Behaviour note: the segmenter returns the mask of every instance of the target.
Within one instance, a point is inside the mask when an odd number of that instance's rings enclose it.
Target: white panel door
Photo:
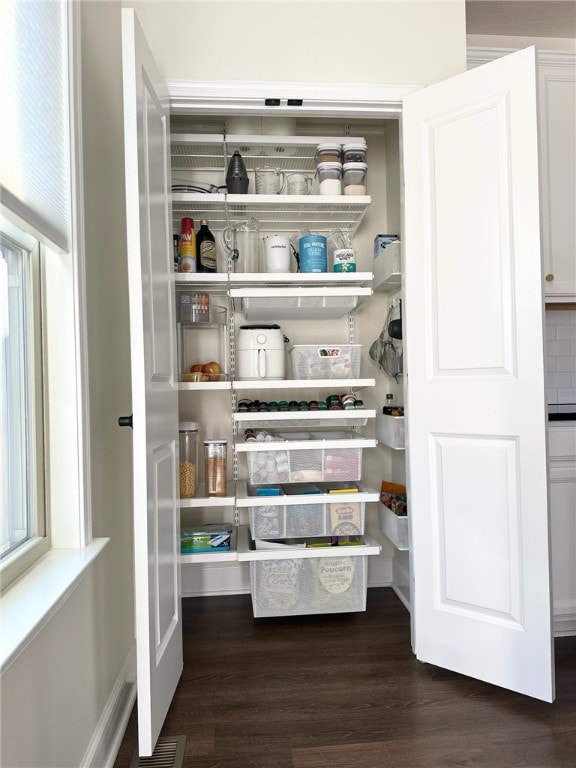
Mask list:
[[[177,502],[178,428],[178,397],[175,354],[175,317],[172,276],[168,94],[155,66],[139,25],[132,9],[122,9],[122,15],[128,262],[131,347],[133,425],[134,539],[139,750],[142,756],[152,753],[183,667],[179,559],[179,506]]]
[[[414,649],[418,659],[548,701],[554,698],[549,572],[546,458],[546,414],[544,381],[534,49],[527,49],[406,97],[403,128],[406,198],[405,221],[405,346],[407,378],[407,436],[412,544]]]

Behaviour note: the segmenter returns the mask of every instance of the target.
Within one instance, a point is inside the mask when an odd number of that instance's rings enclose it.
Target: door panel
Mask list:
[[[405,355],[407,375],[407,429],[414,593],[414,648],[419,659],[549,701],[554,697],[549,577],[544,373],[536,120],[535,53],[530,48],[408,96],[404,103],[405,225]]]
[[[132,9],[123,9],[122,14],[128,259],[133,409],[134,540],[139,752],[144,756],[152,753],[183,667],[180,599],[178,473],[178,395],[176,377],[175,316],[172,275],[170,191],[168,154],[169,134],[168,98]]]

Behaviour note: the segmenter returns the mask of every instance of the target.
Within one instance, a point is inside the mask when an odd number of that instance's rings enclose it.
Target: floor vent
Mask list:
[[[150,757],[140,757],[137,751],[129,768],[182,768],[186,740],[186,736],[176,736],[174,737],[165,737],[159,738],[153,753]]]

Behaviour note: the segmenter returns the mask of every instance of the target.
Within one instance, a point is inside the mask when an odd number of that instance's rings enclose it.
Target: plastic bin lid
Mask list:
[[[367,170],[367,163],[363,162],[349,162],[343,164],[343,171],[350,170]]]
[[[316,148],[316,152],[329,151],[336,151],[339,153],[341,150],[342,145],[339,143],[332,142],[334,143],[324,143],[318,144]]]
[[[187,421],[185,422],[179,422],[179,431],[198,431],[200,426],[198,422],[194,421]]]
[[[343,151],[359,149],[365,150],[367,149],[367,145],[365,140],[355,142],[351,142],[343,144]]]

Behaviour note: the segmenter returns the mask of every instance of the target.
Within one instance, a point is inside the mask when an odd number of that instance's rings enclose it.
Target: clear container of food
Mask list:
[[[343,175],[342,177],[343,191],[345,195],[366,195],[366,191],[367,163],[355,162],[353,163],[347,163],[343,165]]]
[[[316,177],[318,185],[319,194],[324,195],[342,195],[342,164],[338,162],[322,162],[317,165],[316,172]]]
[[[179,427],[179,472],[180,494],[180,498],[192,498],[197,495],[198,479],[198,452],[199,422],[180,422]]]
[[[227,483],[227,440],[204,440],[204,465],[205,491],[207,496],[225,496]]]
[[[360,142],[352,142],[344,144],[342,150],[342,163],[359,162],[366,162],[367,146],[365,141]]]
[[[317,163],[332,162],[341,162],[341,152],[342,148],[341,144],[332,142],[333,143],[322,143],[317,146],[316,151],[316,159]]]

